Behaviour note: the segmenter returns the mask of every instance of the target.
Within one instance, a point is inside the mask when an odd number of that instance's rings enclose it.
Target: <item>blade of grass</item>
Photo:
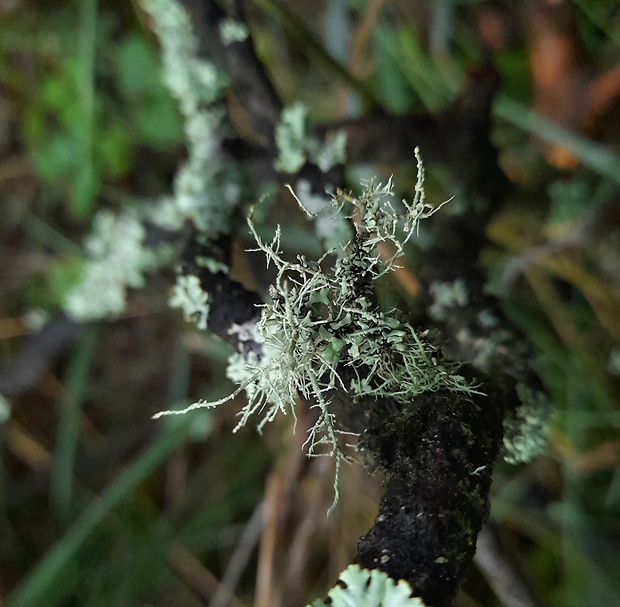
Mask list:
[[[142,481],[160,465],[187,438],[187,431],[193,416],[187,416],[165,423],[161,433],[141,454],[134,463],[123,472],[119,476],[102,495],[91,503],[67,532],[9,597],[9,604],[13,607],[33,607],[45,604],[44,599],[47,591],[55,582],[57,576],[70,564],[83,544],[111,510],[126,498],[135,488]]]
[[[585,525],[585,516],[581,508],[579,496],[580,479],[567,463],[563,464],[563,490],[561,506],[561,555],[565,578],[564,593],[565,606],[570,607],[583,604],[580,580],[581,566],[574,558],[573,551],[580,545],[580,541]],[[582,410],[579,385],[573,375],[566,375],[566,431],[571,444],[581,450],[584,442],[584,434],[581,428],[575,422],[571,413]]]
[[[29,234],[41,244],[49,247],[61,254],[69,256],[79,256],[83,255],[83,248],[79,245],[44,221],[28,209],[26,209],[24,215],[23,227],[27,230]]]
[[[443,69],[438,62],[428,54],[414,27],[401,27],[395,32],[393,50],[396,60],[402,62],[404,74],[410,85],[422,101],[427,110],[434,112],[438,111],[451,101],[462,87],[462,79],[447,70],[448,64],[444,62]]]
[[[613,41],[616,45],[620,45],[620,31],[614,27],[613,11],[618,8],[612,3],[595,3],[590,0],[572,0],[588,19],[595,25],[601,29],[609,39]]]
[[[534,134],[548,142],[564,147],[577,157],[584,165],[594,171],[611,179],[616,183],[620,183],[620,157],[606,150],[603,145],[596,143],[569,130],[546,118],[516,101],[502,94],[498,94],[494,106],[495,115],[528,132]]]
[[[94,189],[96,177],[94,163],[95,98],[95,65],[97,10],[97,0],[84,0],[79,3],[78,42],[78,49],[79,69],[77,77],[78,105],[80,116],[82,161],[80,165],[81,169],[75,175],[73,198],[75,211],[78,216],[88,216],[92,213],[94,205]]]
[[[66,396],[61,404],[60,415],[56,439],[56,445],[52,475],[51,500],[55,513],[60,521],[67,523],[72,513],[74,478],[74,466],[78,443],[82,403],[84,399],[95,347],[97,340],[97,331],[95,327],[90,327],[85,329],[77,344],[68,367],[67,376]]]
[[[374,93],[367,84],[354,77],[344,65],[332,56],[299,17],[292,12],[282,0],[253,0],[253,3],[278,20],[282,22],[285,26],[298,41],[300,49],[304,49],[313,54],[334,74],[358,93],[364,99],[365,103],[372,107],[376,105]]]

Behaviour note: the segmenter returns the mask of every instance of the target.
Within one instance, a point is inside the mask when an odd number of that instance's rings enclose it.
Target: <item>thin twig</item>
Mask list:
[[[529,582],[513,561],[507,555],[502,549],[492,528],[487,524],[482,529],[478,536],[477,543],[477,549],[474,560],[500,600],[505,607],[545,607],[540,599],[534,592]]]
[[[234,595],[235,589],[260,539],[266,518],[267,510],[267,505],[264,500],[256,508],[252,516],[248,522],[240,539],[239,544],[231,559],[227,568],[222,578],[222,582],[210,603],[210,607],[226,607],[231,601]]]

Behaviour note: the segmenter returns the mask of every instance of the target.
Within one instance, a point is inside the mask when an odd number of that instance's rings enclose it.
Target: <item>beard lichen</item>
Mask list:
[[[365,183],[359,197],[339,191],[332,201],[341,213],[349,208],[355,235],[338,250],[331,250],[315,261],[299,255],[295,261],[287,261],[282,257],[281,232],[279,225],[271,242],[262,241],[249,215],[248,224],[259,250],[266,256],[267,265],[275,265],[276,277],[269,290],[271,301],[262,305],[260,318],[255,328],[255,340],[262,344],[262,353],[234,354],[229,361],[228,376],[240,385],[230,396],[213,402],[199,401],[181,411],[163,411],[156,416],[185,413],[194,409],[216,407],[245,391],[249,401],[241,411],[237,429],[245,425],[252,415],[262,415],[258,430],[281,413],[295,415],[296,399],[304,398],[319,410],[318,419],[309,432],[307,443],[309,456],[330,455],[336,458],[336,479],[341,462],[347,458],[340,440],[350,433],[340,429],[329,405],[335,391],[345,391],[352,400],[362,397],[389,397],[405,403],[424,392],[443,390],[472,392],[476,389],[456,372],[456,367],[442,360],[436,349],[394,309],[384,310],[375,302],[374,287],[377,280],[397,267],[396,260],[403,255],[403,246],[418,229],[419,222],[439,209],[424,203],[422,163],[417,148],[418,181],[413,202],[402,201],[402,210],[396,210],[391,179],[384,185],[372,181]],[[389,259],[382,259],[376,250],[377,245],[388,241],[396,253]]]

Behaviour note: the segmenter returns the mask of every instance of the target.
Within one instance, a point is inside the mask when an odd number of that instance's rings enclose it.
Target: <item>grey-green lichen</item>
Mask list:
[[[610,373],[616,375],[620,375],[620,347],[615,347],[611,352],[609,356],[608,365],[608,369]]]
[[[212,238],[229,233],[232,212],[240,196],[239,180],[231,172],[231,167],[225,163],[220,150],[220,132],[225,116],[225,111],[215,103],[221,100],[228,86],[228,77],[212,63],[198,56],[198,43],[193,33],[190,17],[178,0],[141,0],[141,4],[152,20],[152,26],[160,41],[163,66],[163,81],[177,102],[184,121],[184,128],[188,149],[188,159],[175,177],[173,191],[173,203],[160,211],[168,224],[191,220],[199,231]]]
[[[249,31],[246,25],[239,21],[225,17],[220,23],[219,30],[222,41],[226,44],[230,44],[236,42],[243,42],[249,37]]]
[[[325,141],[321,141],[311,135],[308,123],[308,115],[307,108],[301,103],[297,103],[282,110],[281,118],[276,128],[275,137],[279,155],[275,163],[276,170],[286,173],[297,173],[308,160],[314,163],[324,172],[329,171],[332,167],[345,161],[346,153],[346,137],[344,132],[338,132],[332,135],[328,135]]]
[[[169,261],[171,250],[165,246],[155,249],[145,246],[146,229],[137,210],[130,210],[117,215],[106,209],[97,213],[94,219],[92,232],[85,241],[86,258],[82,272],[82,280],[73,288],[66,293],[63,305],[66,312],[76,320],[84,322],[121,314],[125,310],[127,289],[141,287],[144,283],[144,274]]]
[[[545,452],[547,444],[547,437],[553,409],[552,404],[547,395],[522,383],[517,383],[516,390],[521,403],[513,415],[507,416],[504,422],[504,436],[503,440],[505,449],[504,460],[511,464],[526,463]]]
[[[184,275],[181,274],[177,276],[172,295],[169,300],[169,306],[172,308],[178,308],[183,311],[185,320],[195,322],[198,329],[202,330],[206,330],[209,311],[209,295],[202,289],[199,278],[193,275]]]
[[[432,282],[429,288],[429,292],[433,299],[429,311],[432,318],[439,321],[443,321],[456,309],[467,305],[469,299],[466,285],[463,278],[458,278],[452,282],[442,282],[436,281]]]
[[[11,405],[9,401],[0,393],[0,424],[5,422],[9,418],[11,414]]]
[[[295,402],[298,397],[307,398],[319,411],[318,419],[308,435],[309,455],[335,455],[337,469],[345,455],[340,446],[341,431],[329,405],[335,389],[348,392],[352,398],[389,396],[397,401],[406,402],[426,391],[446,390],[472,392],[472,386],[455,372],[455,367],[443,362],[435,349],[394,310],[383,310],[374,302],[373,285],[379,278],[394,270],[407,240],[416,232],[419,221],[437,210],[424,202],[423,169],[417,150],[419,178],[414,199],[411,203],[402,200],[402,210],[396,211],[392,204],[393,190],[391,180],[386,184],[366,183],[360,197],[339,193],[332,201],[336,209],[348,208],[355,217],[353,238],[340,246],[339,256],[329,252],[314,262],[300,255],[296,261],[286,261],[282,254],[279,226],[271,243],[262,241],[249,217],[248,224],[259,248],[276,270],[275,282],[270,288],[271,301],[263,306],[254,334],[263,347],[261,355],[254,353],[232,356],[228,374],[239,382],[239,387],[230,396],[214,402],[200,401],[181,411],[164,411],[157,416],[185,412],[202,407],[211,408],[228,401],[242,391],[246,392],[249,401],[240,413],[239,429],[255,414],[260,414],[259,430],[279,413],[295,413]],[[392,258],[384,261],[376,251],[376,245],[388,241],[395,252]]]
[[[222,97],[228,85],[228,78],[211,63],[198,57],[198,43],[193,34],[189,16],[178,0],[141,0],[141,4],[152,20],[153,27],[159,38],[162,50],[164,83],[178,103],[183,119],[188,148],[188,158],[175,177],[172,195],[117,215],[109,211],[101,211],[95,216],[92,233],[85,242],[86,257],[81,281],[66,294],[63,306],[69,315],[82,322],[117,315],[125,311],[127,290],[144,285],[144,273],[170,261],[170,247],[163,246],[153,249],[146,244],[147,224],[153,224],[170,231],[177,231],[190,220],[207,241],[230,232],[232,214],[241,192],[239,171],[223,158],[220,152],[220,132],[225,114],[216,104]],[[200,327],[206,327],[206,305],[189,314],[196,318]],[[225,269],[214,260],[204,259],[205,268]],[[171,302],[181,302],[178,290]]]
[[[312,192],[311,183],[304,178],[297,181],[295,189],[291,191],[299,204],[310,217],[314,219],[315,233],[326,251],[333,250],[338,252],[342,243],[348,241],[354,235],[350,220],[331,204],[331,198],[326,194],[320,195]]]

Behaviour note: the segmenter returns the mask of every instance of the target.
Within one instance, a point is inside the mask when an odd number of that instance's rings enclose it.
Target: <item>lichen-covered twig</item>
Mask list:
[[[315,262],[300,256],[295,263],[282,258],[279,226],[271,243],[264,242],[257,233],[250,218],[248,222],[259,249],[276,269],[276,277],[270,291],[272,301],[264,304],[251,341],[262,344],[262,352],[248,352],[232,357],[228,373],[240,386],[231,396],[214,402],[200,401],[181,411],[165,411],[158,415],[186,413],[196,408],[217,406],[231,399],[245,389],[249,403],[241,410],[238,428],[246,424],[252,415],[260,415],[259,430],[279,413],[295,413],[296,399],[302,397],[313,402],[320,416],[308,435],[309,455],[329,454],[335,456],[337,468],[345,456],[338,437],[343,434],[330,407],[333,391],[349,392],[352,400],[362,397],[383,398],[387,396],[397,402],[407,402],[418,394],[443,390],[468,393],[475,391],[475,386],[464,380],[453,366],[445,362],[429,342],[393,310],[382,310],[374,301],[373,284],[384,275],[393,271],[406,243],[417,231],[420,220],[428,217],[438,210],[425,203],[423,186],[424,170],[417,150],[418,184],[413,202],[402,201],[397,211],[390,180],[386,185],[367,183],[361,195],[356,197],[341,192],[332,202],[339,210],[348,207],[357,217],[354,237],[337,251],[329,252]],[[384,261],[375,251],[380,242],[391,242],[395,252],[392,258]],[[330,272],[323,269],[330,253],[337,253]]]

